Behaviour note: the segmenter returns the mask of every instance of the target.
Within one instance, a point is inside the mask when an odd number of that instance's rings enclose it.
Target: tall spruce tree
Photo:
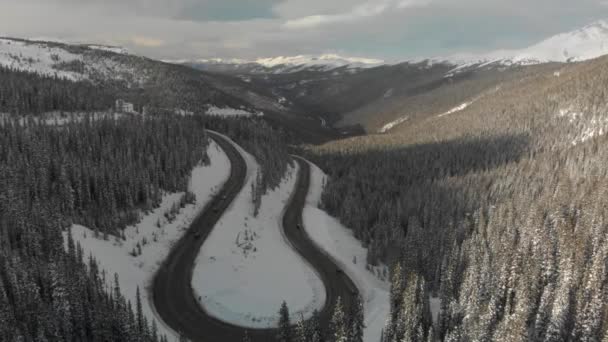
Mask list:
[[[291,342],[292,340],[291,324],[290,321],[289,310],[286,302],[283,301],[280,308],[279,313],[279,317],[278,334],[277,339],[281,342]]]

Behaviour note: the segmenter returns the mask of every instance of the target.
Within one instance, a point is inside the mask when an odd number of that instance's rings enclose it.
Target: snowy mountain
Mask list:
[[[141,85],[145,80],[143,73],[138,73],[131,60],[133,58],[140,58],[128,54],[124,48],[98,45],[72,45],[55,42],[41,41],[33,41],[9,38],[0,38],[0,66],[6,67],[17,70],[32,72],[49,76],[55,76],[72,80],[106,80],[125,81],[130,84]]]
[[[555,35],[529,47],[517,50],[500,50],[480,55],[464,54],[451,56],[443,58],[434,58],[429,60],[433,62],[445,62],[463,67],[479,65],[483,66],[496,63],[504,66],[517,65],[528,65],[552,62],[577,62],[596,58],[608,53],[608,21],[600,20],[576,30]]]
[[[268,73],[272,74],[291,73],[302,71],[332,71],[338,69],[343,68],[352,72],[363,69],[376,67],[384,64],[383,60],[355,57],[345,57],[335,54],[325,54],[321,55],[310,55],[284,56],[265,58],[261,58],[253,60],[229,59],[204,59],[193,61],[184,60],[171,62],[179,64],[184,64],[192,66],[202,70],[221,72],[245,73],[256,74],[264,74]]]

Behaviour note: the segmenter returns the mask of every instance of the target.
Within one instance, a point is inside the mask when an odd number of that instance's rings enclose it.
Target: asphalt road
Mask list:
[[[153,298],[155,309],[166,324],[192,341],[211,342],[223,342],[242,341],[246,331],[253,342],[275,341],[277,333],[276,329],[249,329],[227,323],[212,317],[199,305],[191,287],[191,281],[195,261],[200,249],[219,219],[244,186],[246,175],[246,163],[238,151],[222,136],[209,132],[214,141],[224,150],[231,163],[231,173],[220,192],[210,201],[193,222],[185,235],[175,244],[167,258],[155,276],[153,283]],[[307,162],[297,159],[300,166],[296,187],[284,215],[283,224],[285,235],[295,249],[317,272],[325,286],[327,297],[326,304],[320,312],[322,327],[327,329],[335,301],[340,296],[347,309],[356,294],[356,288],[353,283],[328,256],[318,249],[301,227],[302,223],[302,212],[310,185],[310,167]]]

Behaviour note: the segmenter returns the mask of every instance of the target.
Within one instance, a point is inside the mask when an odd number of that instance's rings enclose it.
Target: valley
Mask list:
[[[608,340],[608,211],[606,205],[608,141],[608,23],[599,21],[572,31],[554,35],[526,47],[389,62],[376,58],[348,57],[333,53],[241,59],[201,58],[159,61],[112,46],[10,38],[0,38],[0,341],[254,341],[306,342],[531,341],[604,341]]]

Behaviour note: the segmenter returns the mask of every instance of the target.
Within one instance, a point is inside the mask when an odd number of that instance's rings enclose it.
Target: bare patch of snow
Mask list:
[[[571,138],[571,144],[574,146],[587,141],[595,137],[604,135],[608,133],[608,117],[601,115],[591,115],[587,116],[583,114],[583,111],[576,110],[571,105],[570,107],[558,110],[556,117],[567,119],[569,124],[577,127],[576,132]]]
[[[394,93],[394,88],[391,88],[389,89],[384,93],[383,98],[386,99],[392,97]]]
[[[87,47],[92,49],[120,54],[124,54],[125,55],[129,54],[128,50],[126,48],[114,46],[96,45],[88,45]]]
[[[191,116],[195,114],[191,111],[186,110],[178,108],[177,107],[174,111],[176,115],[183,116]]]
[[[401,124],[409,120],[409,118],[410,117],[406,116],[404,117],[403,117],[388,123],[383,126],[378,132],[381,133],[385,133],[387,132],[396,126]]]
[[[92,254],[97,260],[101,269],[105,270],[109,275],[107,279],[109,287],[113,281],[113,274],[118,273],[122,294],[134,304],[136,300],[136,290],[138,286],[141,290],[143,311],[150,322],[155,318],[150,287],[153,276],[168,254],[172,246],[182,235],[199,212],[227,179],[230,172],[230,163],[227,157],[217,144],[212,141],[207,151],[211,162],[208,166],[198,166],[192,172],[189,188],[196,196],[196,203],[184,207],[172,222],[168,222],[164,215],[175,204],[179,202],[183,193],[166,194],[163,198],[160,207],[143,217],[140,223],[125,229],[125,240],[114,237],[105,240],[101,237],[95,237],[94,231],[79,225],[72,226],[72,233],[74,240],[82,246],[85,256]],[[177,341],[178,335],[167,326],[158,318],[160,332]],[[133,249],[137,249],[137,243],[142,247],[141,255],[131,256]]]
[[[457,112],[461,111],[465,109],[473,103],[471,102],[465,102],[455,107],[444,113],[438,115],[437,117],[443,117]]]
[[[211,105],[206,112],[207,115],[228,117],[235,116],[249,117],[252,116],[263,116],[265,113],[259,111],[257,112],[253,112],[243,109],[238,109],[227,107],[221,108]]]
[[[145,82],[147,76],[143,73],[138,73],[129,65],[112,58],[105,58],[90,52],[75,53],[56,45],[51,45],[45,42],[27,41],[0,38],[0,66],[47,76],[63,78],[74,81],[96,78],[123,80],[140,85]],[[104,51],[110,51],[109,47]]]
[[[429,301],[432,320],[434,325],[437,326],[439,320],[439,316],[441,308],[441,301],[439,297],[437,297],[429,296]]]

